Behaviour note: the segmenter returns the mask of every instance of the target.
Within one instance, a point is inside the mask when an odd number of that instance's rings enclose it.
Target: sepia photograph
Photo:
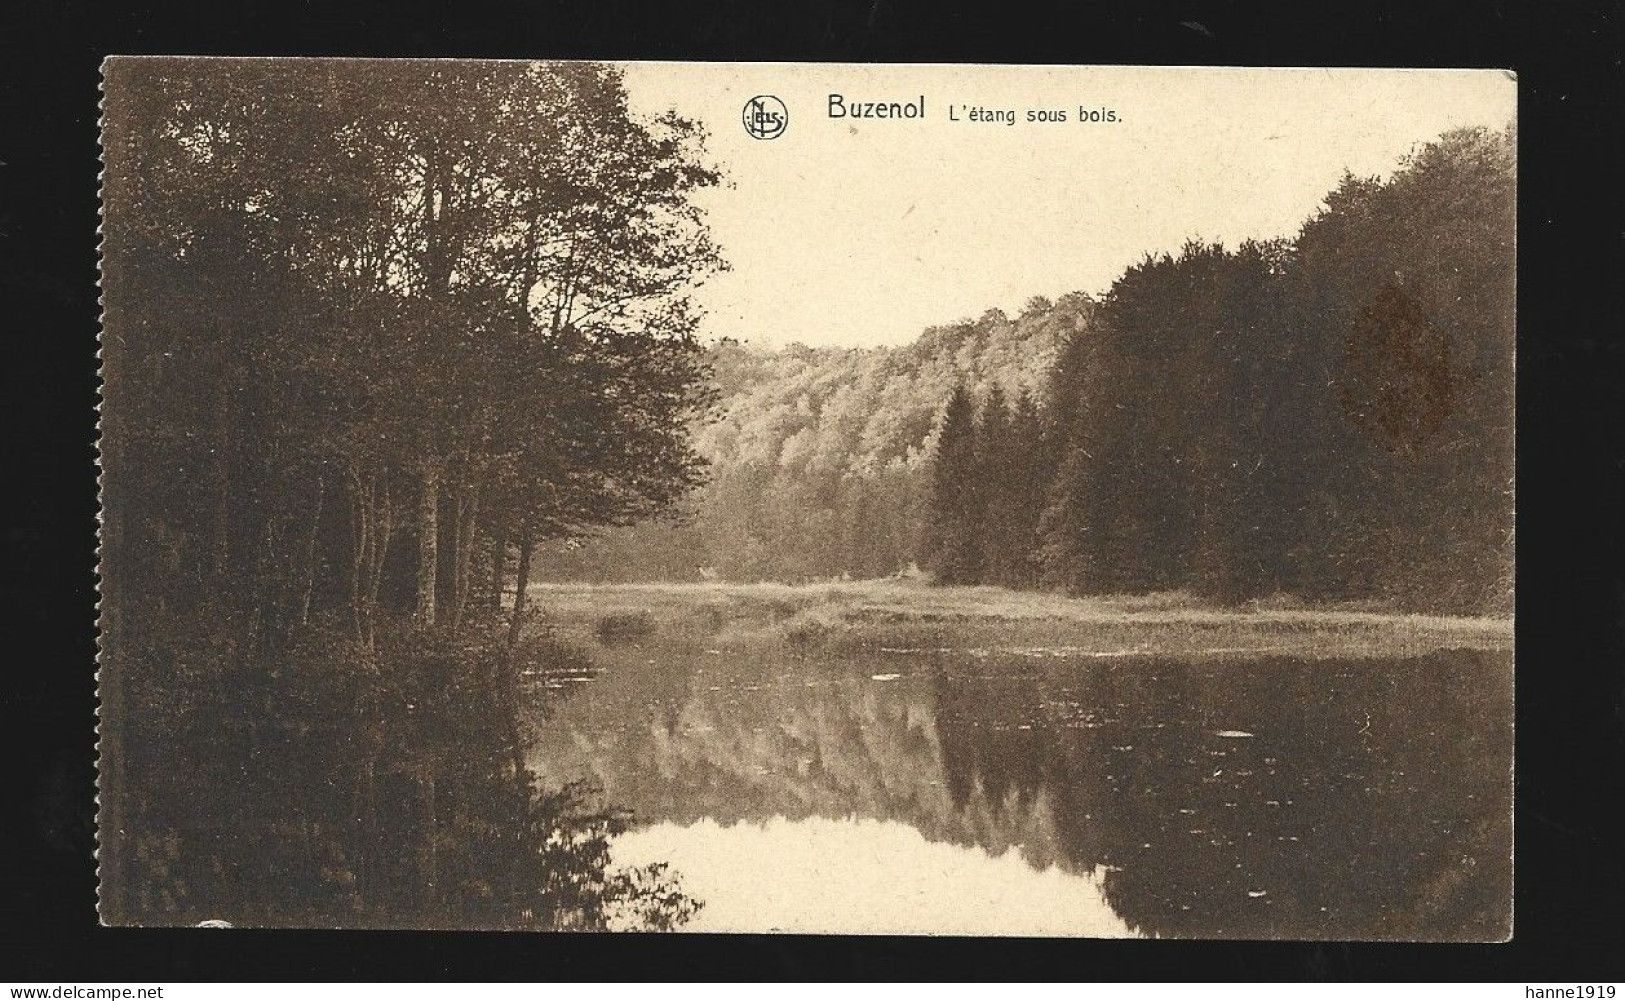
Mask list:
[[[106,926],[1503,942],[1513,935],[1513,671],[1517,80],[1507,71],[125,56],[103,64],[101,119],[97,907]]]

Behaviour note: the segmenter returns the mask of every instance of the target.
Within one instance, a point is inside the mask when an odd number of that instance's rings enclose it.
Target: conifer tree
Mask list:
[[[956,386],[947,403],[942,421],[932,482],[931,567],[940,583],[976,583],[982,574],[980,532],[984,509],[978,474],[976,408],[970,393],[962,385]]]

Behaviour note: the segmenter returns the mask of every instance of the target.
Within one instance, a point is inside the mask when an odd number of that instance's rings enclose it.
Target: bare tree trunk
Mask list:
[[[319,475],[316,480],[315,497],[304,548],[303,577],[299,619],[301,626],[308,623],[315,577],[317,545],[325,495],[325,479]]]
[[[507,538],[505,531],[499,529],[494,533],[490,574],[490,585],[489,604],[492,611],[500,611],[503,576],[505,567]]]
[[[417,617],[424,626],[434,626],[436,618],[436,597],[439,554],[438,549],[438,503],[440,490],[441,472],[439,465],[430,461],[422,467],[418,524],[419,550]]]
[[[449,627],[454,632],[459,628],[471,587],[473,566],[473,553],[477,520],[479,495],[477,484],[465,484],[457,492],[452,606],[449,610]]]
[[[507,642],[510,649],[516,645],[519,638],[525,610],[534,541],[530,523],[527,518],[521,523],[518,563],[515,582],[515,596]]]
[[[463,536],[459,544],[459,554],[461,562],[461,593],[459,597],[459,612],[461,612],[473,589],[475,548],[480,500],[478,485],[474,485],[469,488],[467,509],[463,526]]]
[[[232,399],[229,377],[221,382],[216,416],[215,471],[215,505],[211,559],[212,570],[216,576],[223,576],[229,564],[230,544],[230,468],[232,409]]]
[[[372,538],[369,517],[371,484],[364,483],[358,470],[351,468],[351,529],[352,551],[350,579],[350,601],[355,640],[363,647],[367,646],[364,600],[367,584],[367,571],[370,566],[369,547]]]
[[[378,510],[374,517],[375,524],[374,539],[370,546],[371,565],[369,575],[369,582],[365,599],[366,615],[366,646],[371,650],[375,639],[375,616],[383,569],[393,526],[393,505],[389,482],[386,476],[382,486],[382,499],[377,503]]]
[[[371,650],[374,642],[374,620],[383,567],[392,531],[392,500],[386,474],[372,474],[364,478],[358,473],[353,473],[352,527],[353,551],[350,579],[351,609],[356,641],[365,649]]]

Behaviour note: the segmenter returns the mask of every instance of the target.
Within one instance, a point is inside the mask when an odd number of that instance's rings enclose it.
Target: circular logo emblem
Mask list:
[[[775,139],[786,130],[788,123],[788,112],[782,101],[771,95],[759,95],[746,102],[742,112],[742,120],[747,133],[756,139],[765,140]]]

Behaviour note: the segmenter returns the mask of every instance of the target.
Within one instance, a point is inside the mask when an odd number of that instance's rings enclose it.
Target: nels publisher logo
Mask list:
[[[745,129],[753,138],[764,140],[775,139],[786,130],[788,123],[788,112],[782,101],[771,95],[759,95],[746,102],[742,112],[742,118]]]

